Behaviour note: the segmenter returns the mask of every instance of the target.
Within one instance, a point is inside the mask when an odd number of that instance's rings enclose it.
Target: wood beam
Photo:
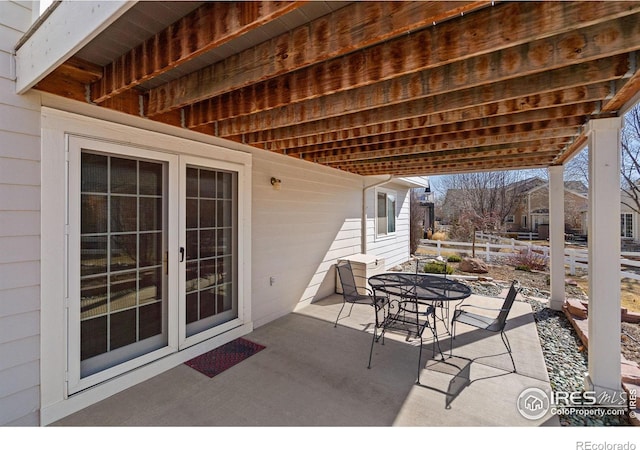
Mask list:
[[[640,49],[640,13],[581,29],[447,64],[434,57],[429,62],[415,56],[422,48],[416,34],[400,38],[382,45],[380,50],[374,47],[282,76],[272,80],[230,92],[189,106],[189,127],[266,111],[283,106],[303,102],[305,110],[320,111],[329,103],[337,109],[348,111],[355,97],[375,103],[388,105],[449,92],[459,89],[494,83],[541,72],[546,72],[566,66]],[[367,69],[382,63],[380,73]],[[321,94],[332,94],[329,102],[323,98]]]
[[[537,107],[545,107],[576,102],[602,99],[604,97],[591,97],[591,88],[584,87],[588,80],[598,83],[603,78],[608,81],[627,72],[626,56],[616,58],[618,64],[614,64],[610,61],[600,61],[587,63],[574,68],[567,68],[523,78],[516,83],[503,82],[474,89],[464,89],[450,94],[434,96],[385,107],[379,105],[375,108],[357,109],[361,106],[351,109],[351,113],[342,113],[328,104],[326,110],[319,112],[302,110],[295,105],[291,108],[285,108],[256,115],[216,122],[218,135],[223,137],[272,128],[285,127],[293,123],[298,127],[307,122],[314,122],[317,126],[308,127],[318,133],[330,129],[339,130],[423,115],[425,110],[433,114],[453,113],[459,117],[454,121],[470,119],[469,108],[487,108],[476,116],[485,117],[492,115],[507,114]],[[353,104],[367,106],[366,99],[353,98]],[[605,97],[610,91],[610,87],[607,83]]]
[[[150,101],[148,115],[152,115],[200,101],[289,72],[297,70],[415,31],[491,4],[487,1],[468,1],[464,2],[356,2],[276,37],[208,67],[165,84],[149,91]]]
[[[397,176],[418,175],[427,175],[451,172],[462,172],[486,170],[503,170],[512,167],[521,167],[544,166],[549,165],[553,158],[554,152],[542,153],[536,156],[506,156],[497,161],[484,158],[480,158],[476,160],[460,161],[452,161],[440,164],[419,163],[398,165],[394,164],[381,165],[373,167],[364,167],[366,166],[344,168],[338,167],[337,168],[362,175],[369,175],[392,174]]]
[[[398,165],[408,162],[412,164],[434,163],[443,163],[455,161],[474,160],[482,158],[489,160],[510,156],[519,156],[538,155],[545,152],[547,157],[552,154],[556,155],[556,150],[546,151],[542,150],[538,147],[515,147],[508,145],[497,145],[477,148],[468,148],[450,151],[441,151],[428,154],[428,158],[424,158],[425,153],[416,153],[414,158],[399,160]],[[350,165],[348,161],[344,163],[338,162],[325,164],[334,167],[346,168],[353,167],[366,167],[370,163],[375,163],[375,160],[355,162]],[[558,147],[563,144],[559,140]]]
[[[507,115],[479,118],[451,123],[446,123],[433,126],[428,125],[426,115],[392,122],[386,122],[354,128],[325,132],[297,137],[281,137],[280,132],[287,129],[276,129],[244,134],[245,142],[251,145],[266,145],[269,150],[290,155],[300,153],[299,149],[310,146],[319,145],[325,145],[326,149],[339,148],[340,142],[348,140],[359,139],[392,133],[417,132],[428,134],[443,134],[455,132],[479,130],[489,126],[515,126],[527,123],[548,120],[555,121],[573,117],[584,117],[593,114],[599,106],[594,102],[589,103],[577,103],[563,106],[517,112]]]
[[[392,173],[381,171],[347,171],[365,176],[386,175],[393,175],[397,177],[422,176],[428,175],[433,176],[460,173],[480,172],[527,169],[548,167],[550,164],[547,158],[538,160],[512,161],[500,161],[488,162],[485,164],[475,164],[471,166],[456,166],[456,165],[432,167],[424,166],[426,167],[417,166],[407,169],[397,170]]]
[[[587,138],[583,131],[576,139],[554,159],[553,164],[556,165],[565,164],[569,160],[577,153],[583,149],[587,144]]]
[[[625,104],[632,97],[638,92],[640,92],[640,70],[638,66],[640,63],[640,52],[635,52],[631,57],[634,63],[633,65],[634,72],[621,88],[616,91],[611,99],[604,103],[602,110],[604,112],[618,112]]]
[[[381,156],[377,158],[359,161],[345,161],[325,164],[336,168],[360,167],[379,168],[377,167],[396,166],[401,167],[405,165],[459,161],[464,159],[491,158],[499,153],[501,157],[510,157],[545,152],[555,155],[567,145],[568,139],[550,139],[534,140],[519,143],[482,146],[469,149],[459,149],[448,151],[425,152],[420,148],[416,148],[416,153],[410,153],[400,156]]]
[[[475,141],[477,145],[485,145],[482,141],[510,139],[516,139],[534,135],[538,138],[574,135],[579,127],[585,123],[585,119],[579,116],[553,120],[546,120],[495,127],[487,127],[468,130],[437,132],[441,127],[419,128],[402,132],[393,132],[359,138],[343,140],[337,140],[333,143],[307,146],[298,148],[288,154],[304,154],[304,158],[311,158],[319,162],[326,162],[321,158],[332,157],[350,156],[357,157],[352,150],[371,146],[382,146],[401,147],[408,142],[412,145],[423,145],[433,147],[440,145],[448,145],[448,148],[454,148],[458,145],[466,146],[465,142]]]
[[[304,154],[304,159],[323,164],[367,160],[379,158],[429,153],[454,150],[505,144],[513,145],[536,140],[574,137],[579,131],[578,126],[574,128],[543,129],[527,132],[502,132],[498,134],[479,137],[465,137],[456,132],[450,136],[427,136],[415,139],[409,139],[362,146],[356,146],[338,151]]]
[[[91,90],[92,102],[100,103],[140,84],[250,31],[301,6],[306,2],[262,1],[248,1],[246,2],[206,2],[195,10],[104,67],[103,77],[92,85]]]
[[[75,57],[73,57],[58,67],[46,77],[35,85],[33,88],[83,102],[87,102],[86,86],[90,83],[99,79],[102,74],[101,67]]]

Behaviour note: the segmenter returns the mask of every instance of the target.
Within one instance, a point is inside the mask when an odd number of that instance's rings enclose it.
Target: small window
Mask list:
[[[515,216],[513,215],[508,215],[507,217],[506,215],[505,222],[508,223],[514,223],[515,221]]]
[[[628,238],[633,238],[633,221],[632,214],[628,213],[622,213],[621,216],[621,237]]]
[[[395,216],[396,204],[396,195],[389,192],[377,192],[376,215],[376,232],[378,236],[383,236],[396,232],[396,220]]]

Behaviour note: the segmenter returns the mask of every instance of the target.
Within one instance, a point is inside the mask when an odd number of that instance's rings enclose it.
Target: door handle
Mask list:
[[[184,261],[185,253],[185,249],[184,247],[180,247],[179,252],[180,250],[180,262],[182,262]]]

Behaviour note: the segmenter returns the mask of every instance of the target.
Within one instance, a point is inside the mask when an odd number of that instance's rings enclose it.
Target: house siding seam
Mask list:
[[[39,99],[36,94],[21,96],[15,95],[15,65],[13,59],[13,45],[29,27],[32,14],[27,2],[0,2],[0,140],[2,144],[0,148],[0,425],[15,426],[39,425],[40,343],[40,125]]]

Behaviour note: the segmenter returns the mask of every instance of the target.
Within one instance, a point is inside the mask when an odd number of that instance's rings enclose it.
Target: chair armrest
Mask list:
[[[484,307],[476,305],[471,304],[467,304],[459,307],[458,310],[463,310],[463,308],[465,308],[470,307],[484,310],[497,311],[504,311],[507,309],[501,308],[494,308]]]

